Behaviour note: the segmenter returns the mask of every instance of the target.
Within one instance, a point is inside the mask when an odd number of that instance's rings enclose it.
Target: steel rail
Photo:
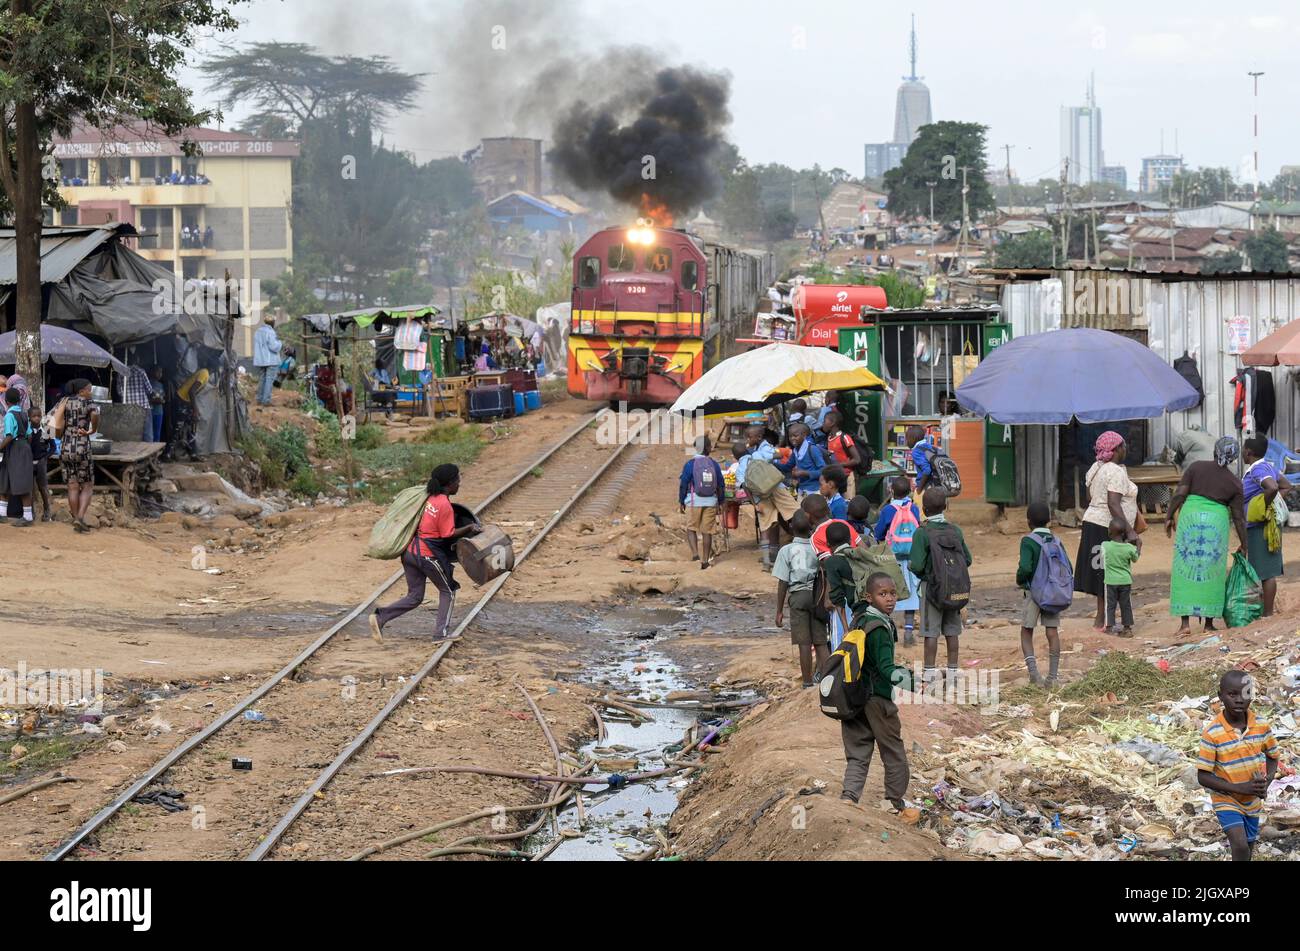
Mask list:
[[[632,442],[633,437],[641,432],[658,413],[648,415],[641,426],[613,451],[610,456],[570,498],[532,539],[515,560],[515,568],[497,577],[462,621],[417,673],[413,675],[356,737],[321,773],[247,857],[245,861],[259,861],[272,851],[289,828],[304,813],[316,796],[369,740],[377,730],[398,707],[408,699],[415,689],[441,662],[457,639],[501,589],[519,566],[618,459]]]
[[[57,847],[42,858],[46,861],[60,861],[119,811],[146,787],[182,758],[227,725],[297,670],[339,632],[373,604],[405,574],[398,569],[362,601],[323,633],[270,678],[198,733],[167,754],[147,770],[122,793],[93,816]],[[584,418],[581,424],[564,434],[556,444],[518,472],[516,476],[472,509],[476,516],[527,479],[535,469],[543,464],[610,410],[603,408]],[[439,653],[444,653],[447,645],[443,645]]]

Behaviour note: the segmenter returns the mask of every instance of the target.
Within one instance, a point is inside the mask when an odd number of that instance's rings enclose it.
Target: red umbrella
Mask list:
[[[1240,355],[1241,362],[1248,366],[1300,366],[1300,320],[1295,320],[1260,341]]]

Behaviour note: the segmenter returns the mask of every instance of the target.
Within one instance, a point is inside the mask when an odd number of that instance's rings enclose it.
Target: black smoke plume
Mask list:
[[[548,157],[556,169],[580,188],[606,191],[619,201],[636,207],[660,226],[670,226],[674,220],[717,194],[721,184],[712,160],[724,141],[724,134],[731,117],[728,108],[730,80],[726,74],[704,72],[688,67],[671,67],[658,70],[642,84],[630,88],[626,86],[600,104],[576,103],[556,122]]]

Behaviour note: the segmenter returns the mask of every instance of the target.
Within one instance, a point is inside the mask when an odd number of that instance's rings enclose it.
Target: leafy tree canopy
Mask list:
[[[929,181],[934,183],[934,213],[939,221],[959,220],[962,213],[963,166],[967,168],[968,205],[971,218],[994,207],[993,195],[987,180],[986,141],[987,127],[979,124],[947,121],[923,126],[900,166],[885,173],[884,184],[889,196],[889,210],[896,216],[928,216],[930,205]]]

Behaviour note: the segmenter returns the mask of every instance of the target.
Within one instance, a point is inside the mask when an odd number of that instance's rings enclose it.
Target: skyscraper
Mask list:
[[[1069,160],[1069,184],[1084,185],[1103,180],[1104,156],[1102,146],[1102,118],[1100,108],[1096,105],[1094,76],[1090,76],[1087,94],[1087,105],[1080,107],[1061,107],[1061,161]]]
[[[913,15],[909,46],[911,71],[897,91],[894,136],[890,142],[869,144],[865,146],[865,170],[867,179],[879,179],[886,172],[899,166],[909,147],[915,140],[920,128],[932,122],[930,91],[916,73],[918,47],[915,20]]]
[[[915,18],[913,14],[909,48],[911,70],[897,91],[894,137],[892,142],[910,145],[916,138],[918,130],[932,121],[930,93],[928,88],[916,73],[918,49]]]

